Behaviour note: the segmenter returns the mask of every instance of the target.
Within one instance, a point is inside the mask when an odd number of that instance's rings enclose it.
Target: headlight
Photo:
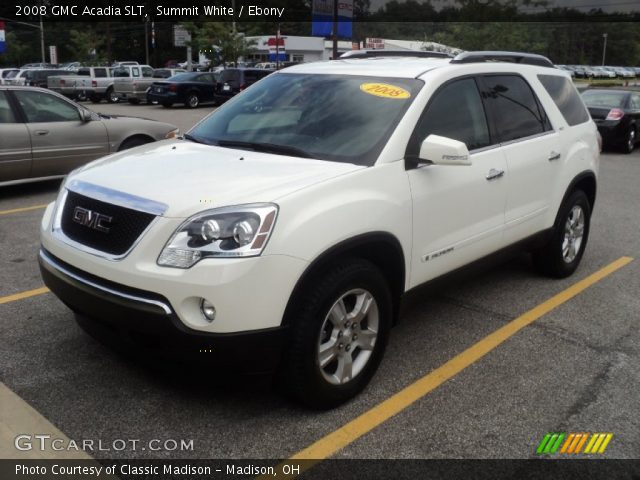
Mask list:
[[[178,128],[169,132],[165,135],[165,139],[171,139],[179,137],[180,133],[180,131]]]
[[[179,268],[189,268],[203,258],[216,257],[249,257],[261,255],[275,223],[278,210],[277,205],[273,204],[261,203],[219,208],[200,213],[190,218],[179,227],[162,251],[157,261],[158,265]]]

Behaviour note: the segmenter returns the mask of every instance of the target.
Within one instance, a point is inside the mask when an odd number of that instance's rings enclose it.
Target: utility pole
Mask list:
[[[145,39],[145,64],[149,66],[149,47],[148,26],[148,17],[149,16],[145,15],[144,23]]]
[[[338,0],[333,0],[333,25],[332,38],[333,46],[332,59],[335,60],[338,58]]]
[[[608,34],[604,32],[603,36],[604,40],[603,49],[602,62],[602,66],[606,65],[605,64],[606,47]]]
[[[39,24],[40,33],[41,53],[42,63],[46,63],[45,50],[44,32],[42,16],[41,14]]]

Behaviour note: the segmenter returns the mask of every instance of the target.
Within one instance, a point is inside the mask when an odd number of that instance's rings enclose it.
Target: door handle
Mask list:
[[[34,133],[39,136],[43,136],[48,134],[50,132],[47,130],[36,130]]]
[[[552,151],[549,156],[548,159],[549,161],[553,161],[557,160],[561,158],[561,154],[554,151]]]
[[[488,173],[486,176],[486,180],[490,181],[501,177],[505,174],[504,170],[500,170],[492,168]]]

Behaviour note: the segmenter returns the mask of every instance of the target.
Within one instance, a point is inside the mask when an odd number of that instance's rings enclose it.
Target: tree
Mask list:
[[[70,37],[70,43],[76,53],[78,61],[85,62],[91,61],[96,62],[103,60],[104,54],[100,50],[104,45],[104,38],[96,33],[90,24],[85,24],[83,30],[71,29],[69,33]]]

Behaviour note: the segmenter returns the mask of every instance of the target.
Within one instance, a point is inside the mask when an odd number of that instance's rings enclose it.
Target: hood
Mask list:
[[[231,205],[258,202],[272,202],[292,192],[346,173],[365,168],[358,165],[293,157],[204,145],[182,140],[170,140],[149,144],[108,156],[93,162],[73,172],[68,178],[89,183],[163,203],[169,206],[164,216],[171,217],[186,217],[203,210]]]

